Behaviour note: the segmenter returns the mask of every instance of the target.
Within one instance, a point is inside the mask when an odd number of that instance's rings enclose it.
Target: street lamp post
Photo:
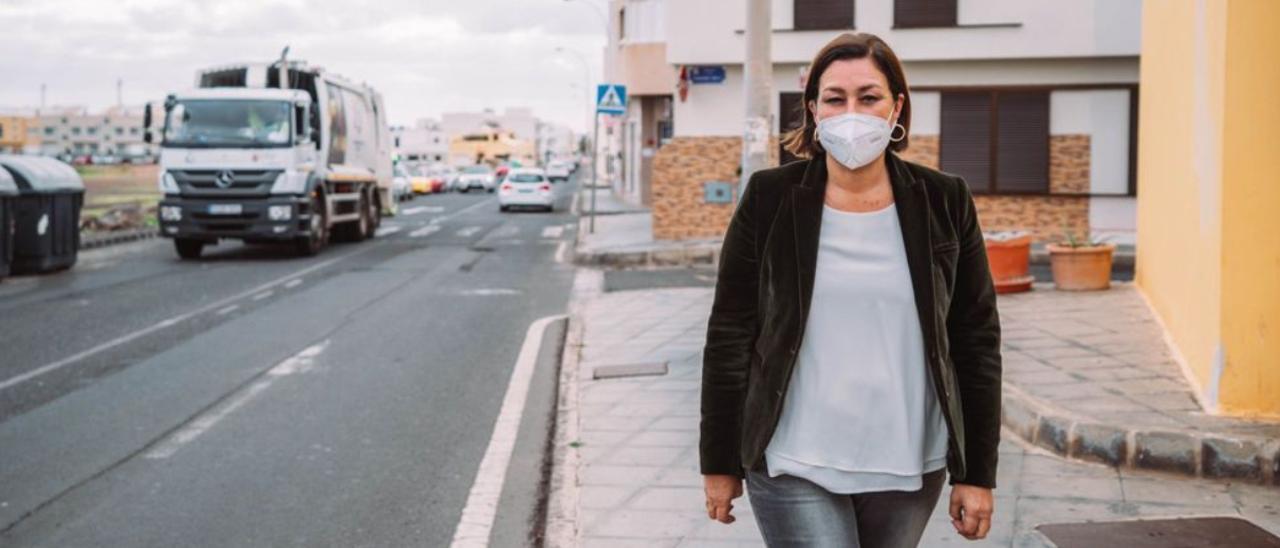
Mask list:
[[[593,135],[591,143],[592,150],[589,182],[591,194],[589,216],[589,233],[594,233],[596,210],[596,192],[598,139],[599,131],[598,115],[591,104],[590,81],[590,67],[584,56],[577,52],[563,47],[556,47],[556,53],[570,53],[582,63],[584,68],[584,89],[586,93]]]

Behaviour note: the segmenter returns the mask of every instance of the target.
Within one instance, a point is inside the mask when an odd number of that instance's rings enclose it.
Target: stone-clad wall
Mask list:
[[[657,151],[653,161],[652,191],[653,233],[654,239],[663,240],[710,238],[723,236],[736,204],[703,204],[703,183],[707,181],[737,182],[741,150],[739,137],[676,137]]]
[[[736,192],[739,180],[739,166],[741,162],[741,139],[737,137],[676,137],[657,151],[653,161],[652,192],[653,231],[655,240],[673,240],[719,238],[724,234],[737,202]],[[734,203],[722,204],[704,204],[703,183],[709,181],[731,182],[735,190]],[[776,140],[769,148],[771,165],[778,164]]]
[[[987,231],[1014,230],[1029,230],[1037,241],[1055,241],[1063,239],[1063,230],[1070,229],[1078,236],[1087,236],[1089,229],[1088,197],[1057,196],[976,195],[975,200],[982,228]],[[1049,185],[1051,193],[1088,193],[1090,183],[1090,135],[1050,135]],[[912,135],[908,148],[899,155],[904,159],[937,169],[939,164],[939,137],[935,135]]]
[[[734,209],[734,204],[703,204],[703,183],[707,181],[723,181],[737,184],[741,150],[739,137],[678,137],[658,150],[653,163],[653,228],[655,240],[673,240],[718,238],[723,235]],[[1021,229],[1031,231],[1037,241],[1061,241],[1064,229],[1072,230],[1079,236],[1088,236],[1089,200],[1087,196],[1049,196],[977,195],[975,200],[983,230],[990,231]],[[1052,135],[1050,139],[1050,188],[1052,193],[1087,193],[1089,188],[1090,139],[1088,135]],[[939,137],[935,135],[913,135],[907,149],[900,154],[901,158],[937,169],[939,162]],[[770,146],[772,161],[776,164],[777,146]]]

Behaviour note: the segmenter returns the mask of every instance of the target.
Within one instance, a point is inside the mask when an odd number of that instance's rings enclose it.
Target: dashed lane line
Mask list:
[[[135,340],[204,313],[221,309],[237,301],[272,288],[288,280],[302,276],[371,249],[373,246],[363,246],[346,253],[301,269],[248,290],[214,302],[204,306],[110,340],[72,355],[9,378],[0,383],[0,391],[46,374],[96,354]]]

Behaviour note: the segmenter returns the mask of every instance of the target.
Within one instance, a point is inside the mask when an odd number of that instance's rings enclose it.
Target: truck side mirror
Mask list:
[[[152,143],[153,137],[151,132],[152,118],[152,104],[148,101],[144,106],[142,129],[143,129],[143,140],[147,143]]]
[[[320,123],[320,116],[318,106],[314,103],[310,103],[307,108],[308,114],[309,127],[312,135],[317,136],[313,139],[316,150],[321,150],[322,146],[321,140]]]

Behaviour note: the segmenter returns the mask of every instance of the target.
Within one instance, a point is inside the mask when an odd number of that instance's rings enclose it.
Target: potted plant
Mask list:
[[[1098,239],[1077,238],[1071,230],[1064,230],[1065,240],[1059,243],[1049,243],[1046,247],[1050,255],[1051,267],[1056,289],[1073,291],[1109,289],[1115,244]]]
[[[1027,291],[1031,289],[1034,278],[1029,272],[1029,260],[1032,235],[1025,231],[1004,231],[983,234],[989,265],[996,291],[1000,294]]]

